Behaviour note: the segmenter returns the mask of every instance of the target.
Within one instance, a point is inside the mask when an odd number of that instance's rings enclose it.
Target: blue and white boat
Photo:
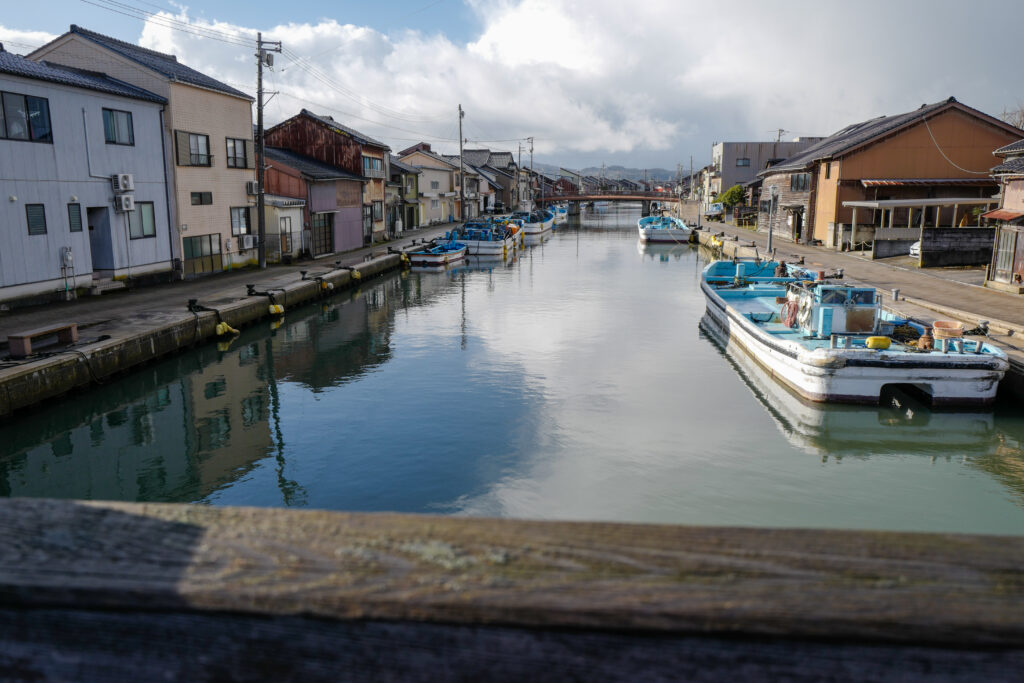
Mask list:
[[[706,322],[715,326],[727,345],[743,351],[765,368],[774,379],[810,401],[877,404],[884,390],[899,388],[925,396],[934,405],[988,405],[995,401],[997,386],[1008,368],[1007,354],[994,345],[976,339],[954,338],[937,340],[933,350],[899,342],[890,336],[897,325],[920,325],[883,310],[875,289],[811,277],[811,272],[788,266],[785,275],[775,275],[778,262],[739,259],[713,262],[703,270],[701,286],[707,300]]]
[[[518,227],[502,221],[494,221],[487,219],[473,219],[445,234],[448,239],[466,245],[466,254],[473,256],[505,256],[515,248]]]
[[[446,241],[444,242],[436,242],[416,251],[406,252],[412,266],[442,266],[458,262],[465,257],[467,249],[465,244],[455,241]]]
[[[640,241],[651,242],[688,243],[693,231],[680,219],[669,216],[648,216],[639,219],[638,226]]]
[[[554,222],[554,216],[550,211],[542,210],[535,210],[531,211],[521,211],[513,213],[513,218],[521,220],[523,224],[523,230],[526,235],[540,234],[553,228]]]
[[[553,214],[555,225],[565,224],[568,220],[568,207],[561,203],[552,203],[546,208]]]

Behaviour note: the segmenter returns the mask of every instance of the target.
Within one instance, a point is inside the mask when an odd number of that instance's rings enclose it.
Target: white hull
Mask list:
[[[554,222],[554,217],[546,221],[535,223],[524,223],[523,232],[528,235],[538,235],[553,228]]]
[[[912,385],[930,395],[935,405],[982,405],[994,402],[998,385],[1008,366],[1006,359],[987,354],[927,353],[890,353],[865,349],[818,349],[811,351],[796,343],[777,339],[759,329],[753,322],[731,307],[707,283],[701,282],[707,301],[708,318],[728,341],[728,345],[746,352],[774,378],[801,396],[812,401],[877,404],[884,384]]]
[[[459,239],[460,242],[466,245],[466,254],[473,256],[501,256],[507,253],[515,247],[515,238],[511,236],[501,240],[480,241],[474,240]]]
[[[639,236],[642,241],[658,243],[687,243],[692,232],[686,228],[638,228],[639,232]]]
[[[414,266],[442,266],[460,261],[466,256],[466,249],[462,249],[457,251],[443,254],[435,254],[413,253],[409,253],[410,264]]]

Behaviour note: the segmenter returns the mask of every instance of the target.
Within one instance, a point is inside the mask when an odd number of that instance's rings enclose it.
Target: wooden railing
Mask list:
[[[934,679],[1011,680],[1024,671],[1024,537],[522,521],[178,505],[99,503],[15,499],[0,501],[0,666],[9,679],[261,679],[265,680],[412,679],[509,680],[700,679]]]

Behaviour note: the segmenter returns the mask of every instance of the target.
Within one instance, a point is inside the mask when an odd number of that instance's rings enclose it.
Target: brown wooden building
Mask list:
[[[802,241],[816,241],[838,248],[849,241],[853,210],[843,206],[843,202],[960,197],[976,199],[992,196],[998,187],[988,174],[991,150],[1021,138],[1024,132],[1006,123],[963,104],[952,98],[895,116],[885,116],[850,125],[799,154],[765,171],[759,211],[759,231],[771,228],[780,237]],[[858,222],[865,227],[915,223],[924,226],[955,225],[963,217],[954,217],[955,207],[931,207],[922,218],[909,207],[858,215]]]
[[[1000,208],[983,215],[988,219],[996,221],[996,230],[992,260],[986,285],[1019,294],[1024,292],[1024,139],[995,150],[994,154],[1003,159],[1002,163],[992,169],[992,173],[999,181],[1002,187]]]
[[[388,179],[388,146],[339,123],[328,116],[321,116],[304,109],[300,113],[273,127],[265,132],[266,145],[291,150],[366,180],[361,191],[363,242],[384,240],[385,234],[385,186]]]

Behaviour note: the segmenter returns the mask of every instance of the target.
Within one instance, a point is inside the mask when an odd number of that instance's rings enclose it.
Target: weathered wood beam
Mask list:
[[[22,652],[33,667],[41,653],[102,657],[91,645],[120,632],[130,642],[154,636],[151,661],[118,646],[116,660],[141,665],[181,657],[244,657],[274,640],[277,651],[308,658],[307,664],[348,661],[373,644],[396,657],[436,658],[446,648],[477,647],[457,676],[482,665],[491,649],[518,642],[523,660],[508,671],[523,671],[532,651],[534,664],[571,656],[611,662],[618,651],[634,668],[647,657],[662,657],[652,665],[680,660],[738,662],[748,655],[783,674],[794,667],[785,657],[816,651],[838,667],[859,656],[881,668],[886,661],[914,660],[924,669],[958,658],[994,675],[1007,666],[1024,667],[1024,537],[549,522],[174,505],[99,503],[14,499],[0,502],[0,666],[10,665]],[[170,643],[169,633],[187,634]],[[656,646],[671,641],[672,652]]]

